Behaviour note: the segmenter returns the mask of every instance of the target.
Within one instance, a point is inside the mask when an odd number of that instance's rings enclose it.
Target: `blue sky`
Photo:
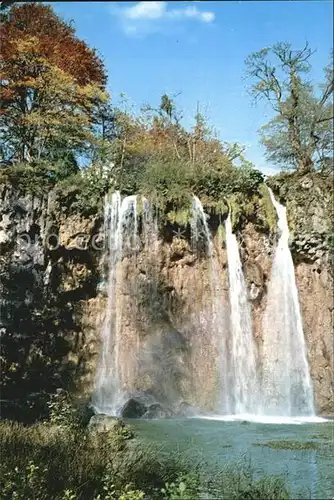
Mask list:
[[[316,52],[312,57],[313,68],[310,77],[316,81],[322,80],[324,66],[328,63],[332,46],[333,10],[332,2],[326,0],[282,1],[266,1],[140,2],[71,2],[53,2],[53,8],[66,19],[73,19],[78,36],[97,49],[103,57],[109,76],[108,88],[114,101],[118,101],[121,93],[126,94],[137,107],[148,102],[156,106],[162,93],[182,93],[177,98],[177,103],[183,111],[185,126],[191,125],[198,101],[222,139],[231,142],[236,141],[247,146],[246,155],[259,168],[268,173],[275,167],[266,163],[263,149],[259,143],[258,129],[271,118],[270,108],[263,104],[254,106],[246,89],[247,84],[244,80],[244,61],[248,54],[279,41],[289,41],[296,50],[302,47],[307,39]]]

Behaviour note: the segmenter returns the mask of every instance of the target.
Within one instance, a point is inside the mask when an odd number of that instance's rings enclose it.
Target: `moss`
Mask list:
[[[250,219],[254,218],[257,212],[258,199],[258,195],[252,195],[251,197],[247,197],[242,193],[238,193],[231,195],[228,199],[228,201],[231,213],[231,218],[232,230],[234,231],[241,227],[244,222]]]
[[[237,194],[235,194],[228,198],[231,217],[232,230],[234,230],[239,224],[242,213],[240,201]]]
[[[221,199],[217,201],[209,197],[201,197],[201,201],[205,212],[211,215],[227,216],[227,215],[229,211],[229,206],[226,200],[225,199]]]
[[[141,196],[138,196],[137,199],[137,216],[142,216],[143,212],[143,200]]]
[[[185,226],[190,222],[191,218],[191,209],[190,207],[185,209],[179,210],[173,210],[167,213],[167,221],[171,223],[176,224],[180,226]]]
[[[227,203],[226,200],[220,200],[216,205],[216,213],[218,213],[223,216],[228,214],[229,208]]]
[[[226,233],[225,226],[224,224],[220,224],[218,227],[217,234],[217,238],[219,245],[222,245],[223,242],[226,242]]]
[[[261,196],[260,199],[260,209],[263,215],[264,220],[268,227],[271,232],[276,232],[277,226],[277,216],[275,208],[273,204],[269,193],[268,188],[265,184],[259,185],[259,191]]]
[[[263,443],[251,443],[255,446],[262,446],[269,447],[273,449],[298,450],[306,450],[310,449],[314,450],[319,448],[320,444],[316,442],[312,441],[304,441],[284,440],[279,441],[270,441]]]
[[[286,204],[286,209],[287,221],[290,234],[290,238],[294,237],[296,231],[296,227],[295,216],[294,217],[296,207],[298,207],[294,201],[290,201],[288,200]]]

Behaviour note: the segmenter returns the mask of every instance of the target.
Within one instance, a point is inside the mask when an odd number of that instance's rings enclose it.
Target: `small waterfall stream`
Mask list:
[[[119,328],[118,322],[121,315],[121,304],[117,304],[117,286],[120,280],[118,265],[125,252],[131,252],[137,249],[138,228],[137,219],[137,196],[129,196],[121,200],[120,192],[114,192],[110,202],[107,196],[105,200],[104,223],[105,236],[107,244],[109,260],[108,265],[109,271],[107,285],[107,292],[108,298],[106,312],[101,334],[102,339],[101,358],[98,367],[96,390],[93,399],[93,404],[98,411],[114,414],[123,402],[124,396],[121,386],[121,370]]]
[[[233,402],[230,408],[230,412],[234,414],[253,414],[257,412],[258,408],[257,356],[256,345],[253,335],[252,329],[251,310],[247,294],[247,288],[243,273],[236,236],[232,233],[231,217],[229,213],[225,223],[226,233],[226,241],[228,261],[229,285],[231,332],[229,386],[228,384],[229,400]]]
[[[198,197],[193,196],[192,207],[191,232],[192,249],[199,249],[204,241],[204,244],[209,266],[208,272],[210,289],[211,313],[211,319],[210,326],[219,358],[220,395],[217,404],[217,408],[224,413],[231,413],[232,404],[229,377],[229,356],[227,343],[228,321],[228,311],[224,304],[221,271],[219,264],[213,253],[213,245],[211,233],[208,225],[207,218],[202,205]]]
[[[191,226],[191,235],[192,245],[193,249],[198,249],[200,245],[201,241],[204,241],[207,256],[211,262],[212,254],[212,245],[211,234],[208,225],[207,220],[207,216],[204,211],[202,204],[197,196],[193,196],[192,203],[192,216],[190,224]]]
[[[272,191],[268,188],[272,202],[278,215],[278,227],[280,235],[274,258],[271,277],[268,288],[267,303],[263,319],[263,375],[262,392],[264,400],[262,412],[267,415],[294,416],[315,416],[312,385],[307,358],[305,341],[304,336],[293,262],[289,246],[289,231],[285,208],[275,198]]]

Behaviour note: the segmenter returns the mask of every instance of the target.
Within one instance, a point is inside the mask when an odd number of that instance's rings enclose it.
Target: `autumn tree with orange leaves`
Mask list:
[[[54,161],[68,157],[74,159],[78,155],[84,155],[97,145],[96,122],[101,114],[98,110],[107,104],[109,97],[105,89],[106,81],[106,72],[102,61],[94,49],[89,48],[86,43],[78,39],[71,24],[60,19],[49,6],[35,3],[26,3],[12,8],[1,26],[2,53],[1,72],[1,112],[0,117],[1,151],[2,159],[17,162],[28,162],[32,164],[44,160]]]

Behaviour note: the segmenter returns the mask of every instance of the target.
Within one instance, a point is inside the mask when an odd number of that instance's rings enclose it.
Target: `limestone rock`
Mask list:
[[[177,411],[177,415],[185,417],[194,416],[198,414],[199,414],[199,410],[195,408],[195,407],[188,403],[183,401],[180,404]]]
[[[158,401],[168,408],[176,401],[189,401],[177,413],[187,415],[193,406],[209,411],[214,409],[220,390],[219,354],[221,337],[229,331],[228,269],[225,249],[213,231],[213,284],[210,264],[204,255],[191,251],[187,238],[159,239],[156,257],[149,265],[140,250],[135,256],[127,255],[119,267],[119,286],[115,307],[121,312],[117,327],[120,338],[119,361],[122,382],[129,390],[136,389],[139,396],[131,391],[132,402],[123,409],[130,419],[161,412],[160,406],[151,408]],[[1,306],[12,314],[1,315],[0,328],[4,335],[20,307],[29,312],[26,317],[43,319],[50,304],[42,298],[50,289],[61,305],[50,322],[53,334],[59,337],[59,359],[51,359],[54,366],[61,366],[64,374],[72,380],[78,394],[90,395],[94,387],[100,355],[101,331],[106,312],[108,264],[102,252],[89,245],[95,232],[101,240],[101,218],[86,217],[53,208],[51,191],[48,200],[20,194],[12,187],[0,187],[0,294]],[[309,175],[289,183],[277,185],[274,190],[286,205],[291,237],[291,245],[316,403],[317,412],[334,410],[333,398],[334,378],[333,374],[333,280],[330,268],[330,241],[331,225],[329,188],[323,189],[315,176]],[[245,222],[237,236],[251,303],[254,332],[261,353],[262,317],[266,302],[266,291],[278,237],[262,231],[254,215],[245,215]],[[15,276],[23,271],[31,281],[22,280],[10,296],[6,283],[8,270]],[[212,292],[221,308],[219,334],[212,327]],[[49,234],[56,234],[60,248],[51,250],[45,245]],[[75,248],[82,235],[90,235],[88,247]],[[25,320],[12,336],[27,335]],[[33,243],[27,249],[22,241],[28,234]],[[152,400],[140,396],[146,390],[153,392]],[[70,326],[61,330],[63,317]],[[55,367],[54,377],[63,377]],[[37,297],[43,304],[38,306]]]
[[[155,403],[155,404],[150,405],[145,413],[143,414],[142,418],[145,419],[169,418],[173,416],[173,412],[169,409],[164,407],[160,404],[159,403]]]
[[[146,412],[148,408],[144,404],[139,401],[135,399],[131,398],[124,404],[120,412],[121,416],[124,418],[139,418],[143,416]]]
[[[120,419],[116,417],[104,414],[97,414],[92,416],[89,422],[88,427],[90,430],[98,432],[117,431],[125,427],[124,422]]]

